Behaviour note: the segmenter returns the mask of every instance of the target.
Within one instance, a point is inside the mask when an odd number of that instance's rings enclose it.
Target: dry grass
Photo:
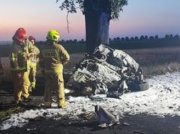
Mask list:
[[[73,69],[71,68],[76,66],[76,64],[78,64],[84,57],[85,53],[78,53],[76,54],[71,54],[70,57],[70,62],[65,66],[65,70],[66,68],[71,69]]]
[[[7,57],[2,57],[1,60],[4,72],[4,76],[3,74],[2,79],[3,81],[7,81],[11,80],[10,66],[9,58]]]
[[[165,74],[163,73],[170,72],[179,71],[180,69],[180,47],[169,47],[165,48],[161,48],[147,49],[127,50],[123,50],[126,52],[138,62],[143,69],[144,71],[144,75],[147,76],[161,74]]]

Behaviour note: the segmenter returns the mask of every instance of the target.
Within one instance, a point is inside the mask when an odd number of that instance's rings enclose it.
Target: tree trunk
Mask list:
[[[97,4],[101,4],[102,7],[102,4],[108,4],[104,2],[106,0],[102,0],[102,2],[101,3],[95,2],[94,3],[93,0],[84,0],[88,2],[86,2],[84,15],[85,15],[86,34],[86,50],[88,54],[92,54],[95,48],[101,44],[108,45],[109,45],[109,32],[110,16],[108,12],[100,7],[98,7],[99,5]],[[87,6],[88,8],[88,9],[86,8]],[[92,5],[92,1],[93,3]]]

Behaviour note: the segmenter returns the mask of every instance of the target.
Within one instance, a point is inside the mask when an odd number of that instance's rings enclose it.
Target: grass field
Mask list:
[[[140,49],[125,49],[123,50],[133,58],[137,61],[136,62],[140,64],[144,71],[144,76],[147,77],[154,75],[163,74],[167,72],[172,72],[180,70],[180,46],[175,46],[173,47],[166,47],[158,48]],[[79,61],[83,59],[85,53],[73,53],[75,54],[70,54],[71,58],[69,63],[63,68],[66,70],[73,70],[73,69],[79,62]],[[4,73],[3,80],[7,81],[12,79],[11,78],[11,77],[9,69],[9,61],[8,57],[2,57],[2,62],[5,74]]]
[[[138,62],[143,69],[144,71],[144,75],[147,76],[154,75],[163,74],[167,72],[172,72],[180,70],[180,48],[179,46],[177,47],[165,47],[159,48],[143,49],[125,50],[124,51],[126,52]]]

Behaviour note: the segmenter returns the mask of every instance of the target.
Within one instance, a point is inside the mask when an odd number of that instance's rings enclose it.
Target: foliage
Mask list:
[[[97,6],[93,9],[97,8],[95,9],[99,8],[103,8],[104,11],[109,12],[110,15],[112,19],[118,19],[119,15],[119,12],[124,10],[122,8],[125,4],[126,6],[128,2],[127,1],[129,0],[106,0],[106,3],[109,3],[107,4],[102,5],[98,3],[100,2],[105,2],[105,0],[65,0],[61,3],[60,8],[62,10],[66,9],[68,13],[75,13],[77,12],[77,8],[79,8],[84,14],[84,12],[89,5],[85,6],[84,2],[86,1],[94,3],[96,2],[99,4],[95,4],[100,6],[98,8]],[[59,2],[59,0],[56,0],[56,2]],[[75,7],[78,5],[79,5],[79,7]]]
[[[111,11],[111,16],[113,19],[117,19],[119,16],[119,12],[124,10],[122,8],[123,6],[128,4],[127,1],[128,0],[111,0],[111,7],[112,13]]]

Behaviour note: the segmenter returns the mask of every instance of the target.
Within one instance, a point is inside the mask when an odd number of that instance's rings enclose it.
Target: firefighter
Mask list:
[[[14,96],[15,102],[16,104],[20,104],[23,101],[30,101],[28,89],[30,81],[29,83],[28,69],[29,71],[28,65],[29,59],[33,54],[31,50],[31,46],[32,46],[31,42],[28,40],[26,30],[23,28],[22,28],[17,29],[17,30],[12,38],[13,40],[12,48],[10,54],[10,62],[12,77],[14,85]]]
[[[29,79],[30,81],[29,92],[32,92],[32,89],[35,89],[36,83],[36,77],[37,65],[39,61],[39,57],[40,51],[38,48],[37,46],[36,48],[35,41],[35,37],[33,36],[29,36],[28,40],[29,38],[29,41],[33,42],[32,43],[32,48],[31,48],[34,54],[34,55],[30,57],[30,63],[29,67],[30,65]]]
[[[45,81],[45,91],[44,95],[45,107],[50,108],[51,106],[52,95],[52,91],[53,89],[57,89],[57,98],[58,108],[62,108],[66,106],[65,101],[64,85],[63,70],[63,66],[69,62],[70,57],[68,53],[64,47],[60,44],[58,44],[58,40],[60,36],[59,32],[56,30],[51,30],[49,31],[48,31],[46,39],[47,39],[46,43],[45,43],[44,47],[42,47],[40,54],[40,66],[44,69]]]

